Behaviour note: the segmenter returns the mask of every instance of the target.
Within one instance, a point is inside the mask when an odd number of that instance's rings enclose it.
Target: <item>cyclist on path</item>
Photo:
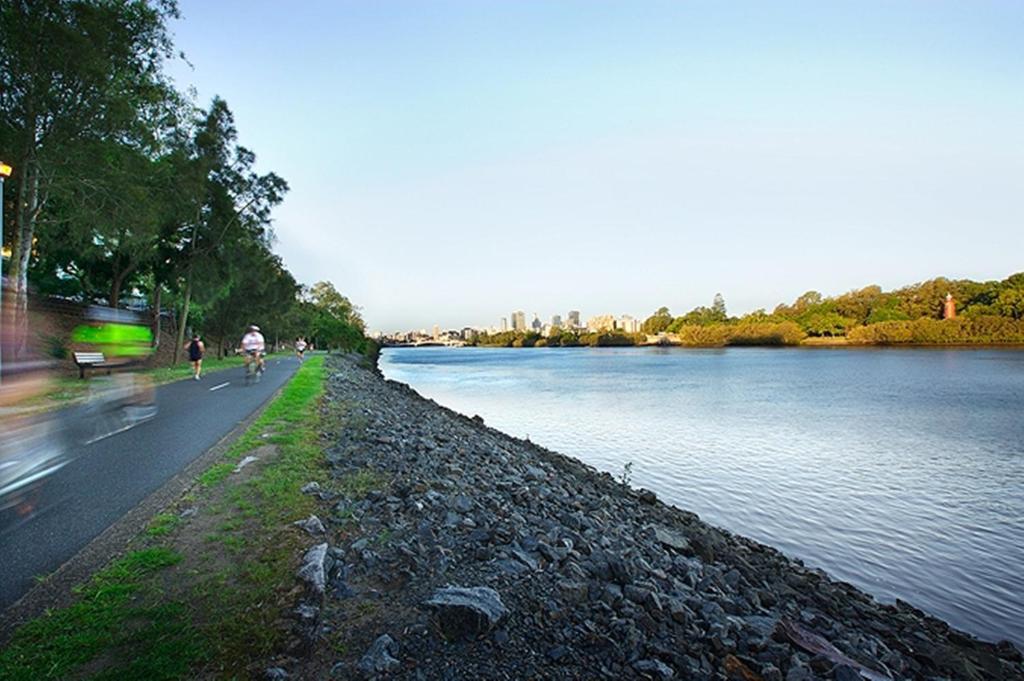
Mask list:
[[[260,328],[255,325],[250,325],[247,330],[241,341],[241,348],[245,354],[244,359],[245,366],[247,371],[250,363],[254,360],[256,361],[257,370],[261,373],[265,370],[263,355],[265,352],[265,341],[264,337],[260,332]]]

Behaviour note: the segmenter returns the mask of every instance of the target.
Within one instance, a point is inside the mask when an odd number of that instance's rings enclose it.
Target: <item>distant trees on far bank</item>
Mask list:
[[[642,323],[640,335],[617,332],[598,333],[567,329],[559,329],[547,338],[538,334],[511,331],[477,337],[476,344],[508,347],[632,345],[653,342],[698,347],[757,345],[796,345],[806,342],[831,342],[857,344],[1024,344],[1024,275],[1023,271],[1000,281],[981,282],[938,278],[885,292],[877,284],[829,298],[814,290],[801,294],[792,304],[780,304],[770,313],[762,309],[737,317],[729,317],[722,294],[716,294],[711,306],[700,306],[680,316],[673,316],[667,307],[660,307]],[[956,300],[957,318],[943,319],[943,308],[948,293]]]
[[[937,278],[886,292],[874,285],[829,298],[814,290],[802,294],[791,304],[780,304],[770,313],[760,309],[741,317],[727,317],[723,298],[718,293],[711,307],[699,307],[664,324],[669,312],[663,306],[644,322],[644,329],[662,328],[682,345],[795,345],[808,338],[835,339],[860,344],[1024,343],[1024,273],[1016,273],[1003,280],[983,282]],[[956,299],[958,317],[946,321],[942,318],[947,293]]]

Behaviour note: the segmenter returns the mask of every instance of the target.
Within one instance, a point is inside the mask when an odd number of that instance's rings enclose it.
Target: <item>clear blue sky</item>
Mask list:
[[[181,84],[195,85],[202,102],[221,94],[235,112],[242,142],[257,153],[261,168],[284,175],[293,189],[276,213],[277,248],[296,277],[308,283],[328,278],[362,307],[371,329],[490,325],[517,308],[546,317],[569,310],[645,316],[663,304],[679,314],[723,292],[731,313],[773,306],[812,288],[830,294],[874,283],[887,288],[940,275],[990,280],[1024,268],[1024,2],[672,2],[538,1],[278,2],[181,0],[183,19],[173,25],[177,44],[194,68],[177,61],[171,68]]]

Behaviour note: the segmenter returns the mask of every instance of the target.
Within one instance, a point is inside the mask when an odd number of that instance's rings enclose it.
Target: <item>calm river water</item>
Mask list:
[[[580,459],[617,476],[632,461],[632,484],[653,489],[666,501],[696,512],[709,522],[776,547],[888,601],[899,597],[985,639],[1024,639],[1024,351],[944,349],[564,349],[401,348],[385,350],[380,364],[384,374],[455,410],[484,417],[488,425]]]

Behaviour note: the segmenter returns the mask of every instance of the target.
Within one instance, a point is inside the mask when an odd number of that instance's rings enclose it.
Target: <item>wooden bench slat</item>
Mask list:
[[[105,356],[101,353],[84,353],[74,352],[74,360],[79,363],[101,363],[105,361]]]
[[[106,363],[106,359],[102,352],[73,352],[73,358],[75,363],[79,369],[80,378],[85,379],[85,369],[90,368],[106,368],[109,375],[110,369]]]

